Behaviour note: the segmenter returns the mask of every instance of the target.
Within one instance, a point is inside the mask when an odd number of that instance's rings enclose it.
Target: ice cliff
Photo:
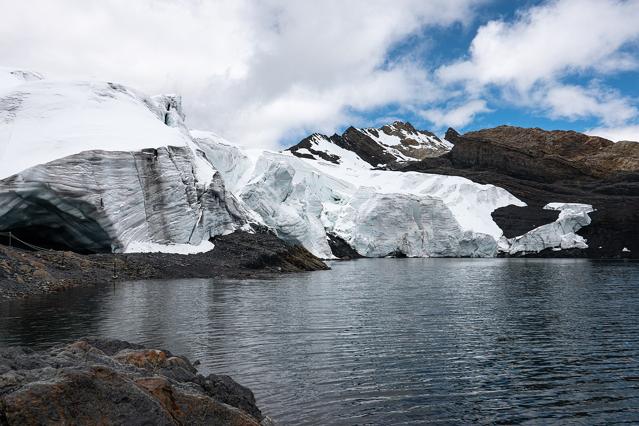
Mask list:
[[[114,83],[49,81],[30,73],[0,70],[0,230],[10,230],[31,243],[82,251],[143,251],[150,246],[184,244],[182,251],[197,251],[195,247],[210,248],[206,243],[211,236],[229,232],[246,225],[251,215],[225,187],[221,176],[197,148],[184,125],[180,99],[175,96],[147,97],[129,88]]]
[[[203,132],[193,132],[194,140],[239,197],[285,240],[301,243],[315,255],[326,258],[333,257],[327,234],[337,235],[363,256],[377,257],[400,254],[411,257],[437,257],[450,256],[489,257],[497,254],[497,242],[503,234],[491,218],[491,212],[497,208],[512,204],[519,205],[523,204],[506,191],[491,185],[481,185],[461,177],[375,170],[362,166],[358,159],[344,155],[339,165],[330,161],[299,158],[287,152],[245,151],[229,144],[214,134]]]

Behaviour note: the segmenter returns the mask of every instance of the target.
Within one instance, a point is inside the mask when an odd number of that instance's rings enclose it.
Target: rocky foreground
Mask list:
[[[146,348],[123,341],[98,339],[82,339],[73,343],[35,352],[24,348],[0,348],[0,425],[87,424],[136,425],[265,425],[273,423],[257,407],[253,393],[227,376],[213,374],[202,376],[187,358],[173,355],[169,351]]]
[[[295,272],[327,269],[326,264],[302,247],[287,244],[269,232],[257,232],[252,234],[244,232],[237,232],[224,236],[219,236],[214,239],[215,248],[209,252],[186,255],[160,253],[100,254],[84,255],[71,252],[51,251],[34,252],[0,245],[0,300],[27,296],[33,294],[53,292],[76,286],[102,284],[120,281],[147,279],[218,278],[250,278],[285,272]]]

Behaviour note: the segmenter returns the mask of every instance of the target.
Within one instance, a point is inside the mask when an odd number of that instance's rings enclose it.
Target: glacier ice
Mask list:
[[[497,250],[497,241],[503,234],[492,219],[491,212],[497,208],[512,204],[525,205],[505,190],[489,185],[480,185],[462,177],[374,170],[357,162],[336,163],[299,158],[289,153],[245,150],[230,145],[213,134],[194,132],[194,140],[242,201],[262,218],[284,240],[302,244],[314,254],[325,259],[333,257],[327,238],[329,232],[343,239],[362,255],[379,257],[398,252],[410,257],[431,257],[454,256],[483,257],[495,256]]]
[[[180,98],[171,94],[149,98],[131,89],[114,83],[50,81],[4,73],[0,90],[0,197],[1,229],[30,234],[27,239],[46,240],[57,246],[83,251],[132,251],[146,243],[200,245],[211,237],[245,226],[255,216],[225,186],[221,176],[206,159],[206,155],[197,148],[184,124]]]
[[[507,240],[490,215],[495,209],[509,205],[526,205],[507,191],[492,185],[481,185],[461,177],[382,170],[347,148],[362,137],[397,161],[450,149],[448,143],[401,122],[379,129],[350,129],[343,147],[320,135],[313,135],[295,151],[275,152],[238,148],[211,132],[189,130],[185,124],[181,98],[176,95],[146,96],[125,86],[106,82],[48,81],[38,74],[0,69],[0,215],[3,230],[26,232],[60,246],[84,251],[166,251],[189,253],[210,249],[209,237],[247,228],[253,222],[267,225],[285,240],[302,245],[321,258],[333,258],[327,234],[337,236],[360,254],[373,257],[401,254],[411,257],[441,257],[448,256],[491,257],[500,251],[512,254],[554,248],[587,247],[576,231],[590,223],[591,206],[576,204],[549,204],[547,208],[560,211],[558,220],[515,238]]]
[[[500,242],[500,251],[510,254],[516,254],[537,253],[546,249],[569,249],[576,248],[583,249],[588,247],[584,238],[576,234],[579,229],[590,224],[591,220],[588,214],[594,211],[592,205],[576,203],[550,203],[543,207],[548,210],[555,210],[560,212],[558,217],[555,221],[536,228],[520,236],[509,239],[503,238]]]

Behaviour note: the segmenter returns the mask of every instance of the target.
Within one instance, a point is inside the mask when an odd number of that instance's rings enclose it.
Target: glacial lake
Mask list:
[[[0,304],[0,345],[24,345],[41,347],[89,335],[111,337],[163,348],[201,362],[200,371],[228,374],[254,391],[261,409],[280,424],[418,424],[422,423],[591,424],[639,421],[639,263],[578,260],[506,259],[381,259],[330,263],[333,270],[280,276],[266,280],[230,281],[208,280],[151,281],[120,283],[112,286],[78,289],[53,295]]]

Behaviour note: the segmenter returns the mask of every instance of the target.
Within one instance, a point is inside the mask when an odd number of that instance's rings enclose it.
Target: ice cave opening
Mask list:
[[[6,245],[10,242],[14,246],[30,250],[44,249],[65,250],[81,253],[108,253],[112,251],[111,238],[99,223],[87,214],[77,214],[83,210],[86,210],[87,206],[57,206],[47,200],[37,199],[32,199],[25,197],[2,216],[4,226],[0,229],[3,233],[2,243]]]

